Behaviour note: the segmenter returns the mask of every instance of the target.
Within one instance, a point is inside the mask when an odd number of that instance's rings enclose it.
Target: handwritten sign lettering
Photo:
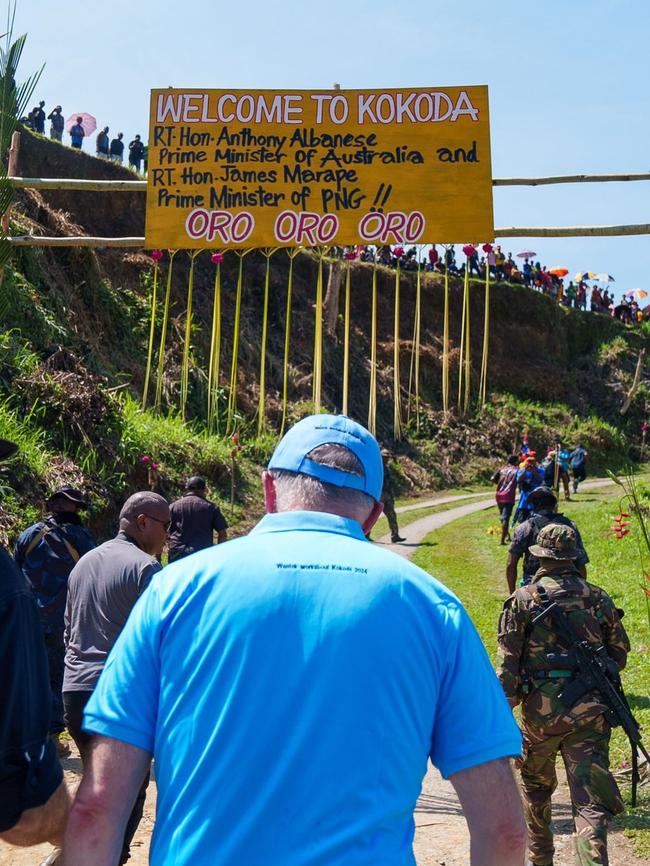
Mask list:
[[[294,91],[153,90],[151,94],[147,201],[146,246],[166,248],[239,248],[330,244],[458,242],[493,239],[492,189],[487,87],[320,92]]]

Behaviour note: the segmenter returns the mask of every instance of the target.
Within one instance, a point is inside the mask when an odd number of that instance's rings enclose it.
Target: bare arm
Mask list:
[[[151,755],[142,749],[108,737],[98,736],[93,740],[90,758],[84,769],[84,774],[71,810],[64,843],[64,866],[117,866],[121,851],[125,827],[139,790],[151,761]]]
[[[508,759],[499,759],[453,774],[450,778],[459,798],[470,831],[471,845],[470,866],[523,866],[526,847],[526,831],[521,800]]]
[[[516,554],[512,553],[508,553],[508,558],[506,566],[506,578],[508,585],[509,593],[511,594],[516,590],[517,576],[517,564],[520,557]]]
[[[2,840],[12,845],[24,847],[35,845],[45,842],[49,842],[56,846],[61,846],[70,808],[71,796],[63,781],[44,805],[25,810],[15,826],[1,834]]]

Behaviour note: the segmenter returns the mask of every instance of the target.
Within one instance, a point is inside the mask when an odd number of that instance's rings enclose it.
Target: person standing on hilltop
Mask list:
[[[138,173],[140,173],[140,168],[144,153],[144,146],[138,133],[128,146],[129,150],[129,165]]]
[[[47,119],[49,119],[51,123],[50,130],[50,139],[61,142],[65,124],[64,118],[62,114],[62,107],[58,104],[50,114]]]
[[[112,139],[110,143],[109,154],[110,160],[122,165],[123,159],[124,146],[123,137],[123,133],[119,132],[116,138]]]
[[[217,545],[227,540],[228,525],[219,507],[215,504],[207,500],[207,486],[205,480],[198,476],[193,476],[187,481],[183,495],[170,506],[171,521],[168,546],[170,563],[212,546],[214,542],[213,532],[217,532]]]
[[[78,116],[76,119],[76,123],[70,128],[71,146],[77,149],[81,149],[85,135],[85,131],[82,122],[82,117]]]
[[[107,126],[97,134],[96,141],[96,154],[98,158],[109,160],[109,135],[108,137],[109,127]]]
[[[15,545],[14,558],[30,588],[38,606],[48,659],[51,696],[51,735],[61,753],[65,754],[65,747],[59,743],[59,736],[65,729],[63,714],[62,691],[64,663],[64,618],[69,576],[75,564],[82,556],[95,547],[95,542],[89,531],[83,526],[79,512],[89,506],[82,494],[70,486],[62,486],[53,493],[48,502],[51,513],[49,517],[30,526],[20,535]]]
[[[44,101],[40,101],[37,107],[34,108],[32,113],[33,119],[33,126],[35,131],[42,135],[45,133],[45,124],[46,116],[43,107],[46,103]]]

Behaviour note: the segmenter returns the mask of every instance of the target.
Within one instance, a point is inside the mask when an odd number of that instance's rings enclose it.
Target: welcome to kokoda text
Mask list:
[[[288,204],[283,193],[271,189],[278,180],[297,185],[290,202],[301,209],[299,213],[287,209],[277,216],[274,232],[277,241],[315,244],[331,242],[339,230],[338,218],[329,211],[357,210],[367,197],[356,184],[358,180],[356,167],[373,164],[424,163],[422,152],[403,144],[383,151],[375,133],[321,133],[313,128],[314,124],[389,124],[451,122],[465,116],[476,123],[479,113],[464,90],[453,99],[441,91],[407,93],[359,93],[353,98],[343,94],[308,94],[310,115],[303,119],[303,95],[297,94],[158,93],[152,145],[158,150],[159,167],[150,169],[158,207],[193,208],[186,221],[185,230],[192,239],[204,238],[208,243],[243,243],[252,233],[256,221],[251,213],[232,214],[233,207],[279,208]],[[364,216],[359,224],[359,235],[368,241],[393,239],[397,242],[414,242],[424,231],[424,217],[418,210],[408,214],[398,211],[382,214],[389,191],[379,206]],[[246,127],[237,132],[225,125],[217,135],[192,130],[190,123],[238,123],[313,124],[288,134],[261,134]],[[478,162],[475,140],[470,147],[453,152],[446,147],[437,150],[438,160]],[[209,204],[201,194],[194,195],[169,188],[180,181],[184,187],[221,182],[222,187],[211,187]],[[200,163],[208,162],[208,146],[215,144],[213,161],[219,164],[219,174],[202,170]],[[311,212],[312,183],[332,185],[319,191],[318,213]],[[288,157],[285,147],[291,149],[294,165],[281,164]],[[242,163],[256,163],[255,170],[242,168]],[[232,183],[245,185],[234,190],[228,185]],[[350,104],[357,116],[350,119]],[[247,183],[260,184],[252,190]]]

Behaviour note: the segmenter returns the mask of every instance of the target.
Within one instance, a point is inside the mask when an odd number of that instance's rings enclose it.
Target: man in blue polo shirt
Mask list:
[[[524,818],[508,758],[520,754],[521,737],[479,638],[459,601],[430,575],[364,538],[381,513],[382,459],[376,440],[360,425],[345,416],[317,415],[301,420],[281,440],[263,477],[267,514],[249,536],[195,554],[172,565],[155,577],[130,616],[86,709],[84,729],[97,735],[69,822],[64,852],[66,866],[112,866],[117,863],[124,826],[139,786],[154,755],[158,790],[157,815],[149,861],[156,866],[366,866],[412,864],[413,812],[429,757],[457,789],[472,835],[472,866],[522,866],[525,846]]]

